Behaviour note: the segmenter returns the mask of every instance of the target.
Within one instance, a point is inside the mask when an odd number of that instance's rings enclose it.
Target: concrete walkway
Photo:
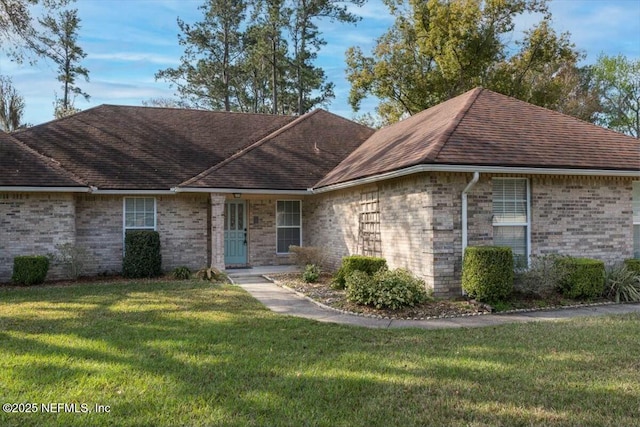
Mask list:
[[[537,321],[557,321],[574,317],[631,313],[640,313],[640,304],[613,304],[597,306],[505,314],[482,315],[454,318],[423,320],[398,320],[382,319],[346,314],[322,306],[308,298],[300,295],[291,290],[276,285],[255,271],[242,271],[235,270],[227,272],[233,283],[244,289],[271,310],[277,313],[311,319],[322,322],[345,324],[374,328],[412,328],[433,329],[483,327],[514,323],[521,323]]]

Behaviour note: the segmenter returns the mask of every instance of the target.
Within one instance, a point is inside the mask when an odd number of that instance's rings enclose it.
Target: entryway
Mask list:
[[[247,241],[246,204],[244,200],[229,200],[225,202],[224,231],[224,257],[225,265],[247,265]]]

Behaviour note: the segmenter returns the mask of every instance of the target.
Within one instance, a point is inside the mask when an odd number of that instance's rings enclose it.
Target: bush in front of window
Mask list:
[[[321,268],[325,267],[327,255],[325,249],[321,247],[310,246],[300,247],[302,246],[291,245],[288,250],[292,255],[290,259],[296,265],[304,268],[308,265],[315,265]]]
[[[555,254],[547,254],[543,255],[534,255],[530,257],[529,267],[522,269],[516,269],[514,286],[514,290],[521,294],[544,298],[556,293],[560,282],[566,273],[557,260],[566,256]],[[517,265],[517,260],[513,262]]]
[[[566,275],[562,279],[559,284],[559,289],[564,296],[576,299],[580,298],[589,299],[598,297],[603,294],[605,286],[605,266],[603,261],[587,258],[564,257],[557,260],[561,267],[566,271]]]
[[[162,275],[161,264],[160,239],[158,232],[150,230],[127,230],[125,237],[125,255],[123,261],[123,276],[130,278],[141,278],[156,277]]]
[[[342,257],[342,265],[335,275],[332,282],[332,286],[337,289],[344,289],[346,284],[346,278],[355,271],[361,271],[371,275],[382,269],[386,270],[387,266],[386,259],[378,257],[365,256],[357,255]]]
[[[402,269],[391,270],[381,269],[372,275],[357,270],[349,274],[346,279],[347,299],[357,304],[371,306],[379,309],[386,308],[396,310],[408,306],[412,306],[424,302],[429,298],[424,281],[414,276],[406,270]]]
[[[485,302],[497,302],[505,299],[512,293],[514,284],[514,260],[511,248],[507,247],[485,246],[470,247],[466,248],[464,256],[462,274],[462,288],[470,297]]]
[[[11,280],[16,284],[23,285],[31,285],[43,283],[48,272],[49,266],[49,258],[45,256],[32,255],[34,256],[16,256],[14,259],[13,272]]]

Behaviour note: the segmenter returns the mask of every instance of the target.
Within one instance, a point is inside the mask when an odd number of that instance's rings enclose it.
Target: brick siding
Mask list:
[[[425,173],[302,198],[303,226],[302,231],[303,245],[324,247],[327,251],[329,267],[337,269],[343,256],[359,253],[359,220],[362,193],[377,191],[380,211],[381,252],[391,268],[405,268],[424,279],[428,287],[441,296],[458,295],[460,291],[462,249],[461,240],[461,194],[472,174],[452,173]],[[586,177],[534,176],[530,178],[531,206],[531,254],[536,255],[553,253],[598,258],[610,263],[632,257],[633,232],[631,198],[631,179]],[[0,283],[10,280],[14,256],[53,253],[59,244],[74,243],[89,250],[88,274],[112,273],[121,271],[122,255],[122,196],[27,193],[1,193],[0,198]],[[164,270],[169,270],[182,264],[195,270],[207,264],[224,269],[224,205],[227,194],[156,196],[158,217],[157,223],[161,238]],[[247,197],[248,263],[255,266],[289,264],[289,256],[276,254],[275,208],[277,200],[298,198],[273,196]],[[481,178],[468,195],[468,245],[489,245],[493,243],[491,174],[481,174]],[[62,278],[61,267],[52,265],[48,279]]]
[[[440,296],[459,295],[462,263],[461,194],[472,174],[432,173],[384,181],[377,184],[381,214],[382,256],[386,258],[391,268],[404,267],[424,279],[427,286]],[[531,255],[553,253],[598,258],[610,263],[632,257],[631,179],[580,177],[530,177],[531,205]],[[358,253],[358,218],[361,193],[377,188],[370,185],[320,194],[307,201],[305,224],[307,245],[329,248],[330,267],[337,268],[343,256]],[[468,245],[493,245],[492,204],[492,175],[481,174],[481,179],[468,194]]]
[[[1,193],[0,198],[0,282],[9,282],[13,271],[13,260],[15,256],[26,255],[45,255],[57,253],[56,245],[75,242],[75,206],[73,194],[53,193],[48,194],[36,193]],[[60,266],[51,263],[47,278],[48,280],[64,278],[64,273]]]

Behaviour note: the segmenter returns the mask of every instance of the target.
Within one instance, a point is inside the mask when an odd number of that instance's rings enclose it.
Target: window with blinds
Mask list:
[[[301,200],[278,200],[276,206],[276,223],[277,245],[277,253],[282,254],[289,253],[289,247],[293,245],[296,246],[301,246],[302,228]]]
[[[633,222],[633,248],[634,258],[640,259],[640,181],[632,182],[632,200]]]
[[[529,219],[528,182],[527,178],[494,178],[492,182],[493,200],[493,245],[510,247],[513,251],[516,268],[522,268],[527,266],[529,253],[528,242]]]

